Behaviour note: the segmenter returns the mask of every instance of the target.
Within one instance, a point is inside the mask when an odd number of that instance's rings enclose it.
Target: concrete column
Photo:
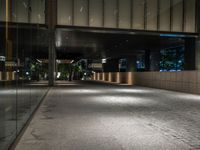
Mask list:
[[[145,50],[145,70],[148,71],[150,70],[150,50]]]
[[[49,66],[48,70],[49,70],[48,74],[49,82],[49,86],[53,86],[54,85],[55,75],[56,74],[55,71],[55,58],[56,60],[55,53],[55,27],[57,20],[57,0],[49,0],[47,1],[46,2],[46,8],[47,6],[46,11],[47,9],[46,18],[46,24],[48,25],[49,37],[49,63],[48,68]]]
[[[136,66],[137,57],[135,56],[130,56],[132,57],[127,57],[127,72],[133,72],[137,70],[137,67],[136,69],[137,65]]]
[[[185,62],[184,69],[187,70],[195,70],[195,38],[186,38],[185,41]]]
[[[200,70],[200,38],[196,40],[196,46],[195,51],[196,49],[195,54],[196,58],[195,59],[195,66],[196,70]]]
[[[196,56],[195,59],[195,68],[196,70],[200,70],[200,37],[197,39],[196,40],[195,55]],[[195,8],[197,8],[196,11],[196,23],[197,21],[196,25],[196,29],[199,34],[200,32],[200,1],[198,0],[196,2],[197,7]]]
[[[4,73],[5,71],[5,62],[4,61],[0,61],[0,72]],[[3,77],[2,78],[3,80]]]
[[[155,51],[151,51],[150,56],[150,71],[160,71],[160,50],[153,50]]]
[[[119,72],[119,59],[108,59],[107,58],[106,63],[103,64],[103,72]]]
[[[5,136],[5,111],[4,104],[3,102],[0,106],[0,139],[4,138]]]

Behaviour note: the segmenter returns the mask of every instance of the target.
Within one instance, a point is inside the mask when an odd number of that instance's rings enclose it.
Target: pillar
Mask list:
[[[160,50],[152,50],[150,53],[150,71],[160,71]]]
[[[186,38],[185,41],[185,59],[184,70],[195,70],[195,41],[196,43],[195,38]]]
[[[0,139],[3,139],[5,136],[5,109],[4,104],[3,102],[0,106]],[[2,86],[1,84],[0,86]]]
[[[200,70],[200,38],[196,40],[195,54],[195,68],[196,70]]]
[[[49,86],[53,86],[54,85],[55,77],[55,65],[56,61],[55,52],[55,27],[57,20],[57,7],[56,3],[57,5],[57,0],[49,0],[47,1],[46,2],[46,11],[47,9],[46,18],[46,24],[48,25],[49,39],[49,59],[48,72]]]
[[[136,61],[137,63],[137,57],[135,56],[130,56],[132,57],[127,57],[127,72],[133,72],[137,70],[137,66]]]
[[[149,71],[150,69],[150,50],[145,50],[145,71]]]
[[[195,68],[196,70],[200,70],[200,37],[196,39],[195,48]],[[196,5],[196,23],[197,21],[196,26],[197,32],[200,33],[200,1],[198,0],[196,2],[197,7]]]
[[[0,80],[3,80],[4,79],[3,74],[5,71],[5,61],[1,61],[0,59],[0,70],[1,74],[0,77],[1,75]]]
[[[119,59],[115,59],[117,58],[113,59],[108,59],[107,58],[106,63],[103,64],[103,72],[119,72]]]

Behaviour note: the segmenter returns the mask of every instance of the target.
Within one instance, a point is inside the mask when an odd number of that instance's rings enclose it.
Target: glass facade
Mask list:
[[[179,46],[177,47],[172,48],[168,49],[165,49],[161,50],[161,56],[160,67],[160,71],[180,71],[184,70],[184,66],[185,60],[184,51],[185,47],[183,46]]]
[[[43,25],[45,20],[44,8],[45,0],[0,0],[0,149],[4,150],[8,149],[11,144],[16,138],[34,111],[41,101],[43,97],[48,91],[47,80],[47,71],[48,65],[44,60],[48,58],[45,54],[44,57],[42,54],[48,53],[47,45],[45,39],[47,39],[46,35],[47,31],[46,27]]]
[[[193,34],[197,32],[196,25],[196,4],[197,0],[57,0],[53,1],[41,0],[0,0],[0,150],[5,150],[9,148],[45,95],[48,91],[48,84],[47,80],[50,79],[56,68],[48,69],[49,62],[55,63],[52,61],[48,61],[48,57],[52,60],[60,55],[55,52],[62,49],[63,53],[67,55],[65,49],[69,50],[69,55],[77,55],[80,53],[74,53],[73,48],[79,52],[81,46],[82,52],[88,48],[94,48],[97,57],[103,57],[99,54],[108,53],[113,53],[112,49],[113,45],[109,46],[109,42],[113,42],[116,38],[109,39],[105,36],[100,46],[99,41],[101,36],[95,42],[95,38],[87,39],[85,35],[80,37],[80,41],[75,38],[80,36],[78,30],[76,36],[72,36],[73,30],[65,35],[59,32],[59,24],[63,28],[71,26],[82,27],[93,27],[117,29],[132,29],[140,31],[154,31],[161,35],[170,32],[185,32]],[[161,70],[167,71],[174,70],[176,71],[184,69],[184,47],[161,50],[161,62],[159,61]],[[141,53],[137,58],[136,67],[138,71],[143,71],[147,68],[146,59],[146,54]],[[127,67],[128,61],[120,58],[120,71],[127,71]],[[57,2],[56,11],[52,11],[52,15],[47,18],[51,5],[48,5],[48,2]],[[61,65],[57,67],[62,79],[70,78],[61,70],[67,70]],[[131,49],[134,44],[130,44],[128,39],[123,39],[127,44],[128,49]],[[125,48],[116,40],[115,49]],[[97,53],[99,44],[103,53]],[[135,36],[131,41],[137,41],[136,34]],[[54,28],[54,25],[58,25],[58,29]],[[54,24],[54,18],[58,21]],[[178,33],[172,33],[175,37]],[[109,49],[105,49],[107,43]],[[47,53],[51,50],[55,53]],[[136,43],[135,51],[138,48]],[[49,30],[47,26],[52,26]],[[52,35],[58,35],[54,38]],[[124,53],[119,50],[120,54]],[[47,12],[46,8],[50,8]],[[79,44],[80,47],[75,47]],[[147,50],[142,47],[142,50]]]

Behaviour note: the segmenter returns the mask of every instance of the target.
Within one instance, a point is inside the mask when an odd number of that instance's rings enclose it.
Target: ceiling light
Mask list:
[[[106,59],[102,59],[102,64],[104,64],[108,61]]]

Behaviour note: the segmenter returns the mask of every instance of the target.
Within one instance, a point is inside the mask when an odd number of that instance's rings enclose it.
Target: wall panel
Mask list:
[[[185,0],[185,5],[183,4],[183,0],[58,0],[58,24],[61,25],[89,26],[94,27],[117,28],[121,28],[141,30],[163,31],[182,32],[182,31],[189,32],[195,32],[195,8],[196,0]],[[41,10],[37,10],[35,14],[39,14],[37,12],[41,12]],[[34,14],[36,18],[31,22],[36,22],[37,18]],[[25,17],[21,17],[21,20],[25,20]],[[22,14],[22,8],[19,13]],[[27,0],[19,0],[22,1],[29,1]]]
[[[6,12],[6,1],[4,0],[0,0],[0,21],[5,21],[6,19],[5,20]]]
[[[170,0],[160,0],[159,5],[160,3],[159,9],[160,7],[159,12],[159,30],[162,31],[170,31]]]
[[[72,5],[72,1],[74,0],[57,0],[58,9],[57,10],[57,21],[58,25],[72,25],[73,20],[73,16],[71,15],[73,15],[72,10],[73,12]]]
[[[147,15],[146,13],[147,19],[147,30],[157,30],[157,25],[158,13],[157,15],[158,9],[157,10],[158,6],[157,3],[158,1],[156,0],[149,0],[145,1],[147,2]]]
[[[131,0],[119,0],[119,28],[131,28]]]
[[[104,0],[104,26],[110,28],[116,28],[117,26],[117,18],[118,14],[117,5],[117,0]]]
[[[184,20],[185,25],[184,28],[185,26],[184,31],[187,32],[195,32],[195,13],[196,9],[194,8],[196,8],[195,3],[196,5],[196,0],[185,0],[185,6],[184,4],[185,8],[184,12],[185,22]]]
[[[133,3],[132,10],[133,10],[132,15],[132,25],[133,29],[142,29],[140,30],[144,29],[144,4],[145,4],[144,0],[133,0],[133,1],[132,5]]]
[[[13,18],[12,16],[14,22],[28,23],[28,0],[13,0],[13,15],[14,13]]]
[[[178,32],[182,32],[183,30],[183,0],[173,0],[172,3],[172,31]]]
[[[74,0],[74,25],[79,26],[88,26],[88,0]]]
[[[90,26],[97,27],[102,27],[103,25],[103,0],[90,0],[89,3],[89,13],[90,11],[89,18],[89,22]]]
[[[31,23],[35,23],[44,24],[45,22],[45,0],[32,0],[31,3]]]

